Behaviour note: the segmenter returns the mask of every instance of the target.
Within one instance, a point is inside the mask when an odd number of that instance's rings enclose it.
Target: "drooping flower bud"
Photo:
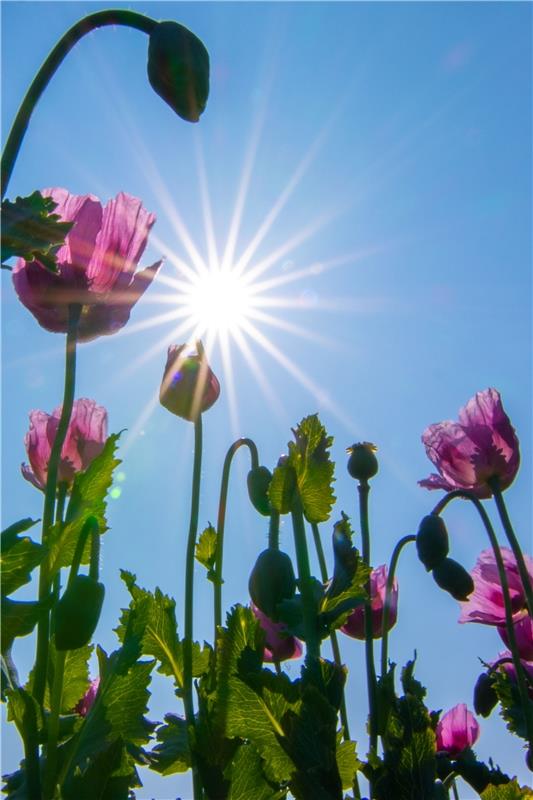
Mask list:
[[[174,21],[164,21],[157,24],[150,35],[147,67],[149,80],[155,92],[162,97],[181,118],[190,122],[197,122],[205,108],[209,92],[209,56],[205,47],[198,37],[185,27]]]
[[[447,591],[456,599],[462,601],[466,600],[470,594],[474,591],[474,583],[470,575],[461,564],[450,558],[444,558],[433,570],[433,576],[437,584],[443,589]]]
[[[424,517],[420,524],[416,539],[416,545],[419,559],[424,565],[428,572],[433,569],[447,557],[449,550],[448,534],[444,520],[439,516],[435,514],[431,514]]]
[[[88,575],[77,575],[68,586],[56,606],[54,626],[55,646],[58,651],[73,650],[81,648],[90,642],[98,623],[103,603],[105,591],[104,585]]]
[[[270,516],[272,509],[268,495],[268,491],[272,478],[272,474],[268,468],[264,466],[260,466],[250,470],[247,477],[247,485],[249,497],[252,504],[257,511],[264,516]]]
[[[349,474],[355,479],[361,481],[366,481],[375,476],[378,471],[378,462],[375,453],[377,448],[374,444],[367,442],[357,443],[346,449],[350,455],[347,466]]]
[[[286,553],[272,548],[268,548],[260,553],[250,575],[249,582],[249,591],[254,604],[273,621],[277,621],[277,605],[284,600],[293,598],[296,590],[296,581],[293,566],[290,558]]]
[[[194,422],[200,414],[209,409],[218,399],[220,392],[220,384],[208,364],[201,343],[197,343],[197,354],[188,353],[186,345],[171,345],[168,349],[167,361],[160,390],[160,403],[172,413],[185,419]]]
[[[494,688],[494,682],[492,677],[487,673],[482,673],[476,682],[474,689],[473,702],[475,712],[484,717],[488,717],[498,702],[498,698]]]

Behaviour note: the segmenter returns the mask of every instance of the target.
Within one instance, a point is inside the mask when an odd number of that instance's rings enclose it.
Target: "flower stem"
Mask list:
[[[84,35],[99,27],[111,25],[122,25],[134,28],[149,34],[158,23],[149,17],[126,9],[106,9],[86,16],[69,29],[57,43],[39,69],[20,106],[9,135],[2,155],[1,166],[1,197],[5,196],[15,162],[32,114],[37,103],[52,77],[68,53]]]
[[[393,585],[398,559],[403,548],[408,544],[416,541],[416,536],[412,535],[407,535],[400,539],[397,543],[393,551],[389,566],[388,573],[383,610],[382,630],[381,667],[380,672],[382,679],[387,670],[388,650],[388,635],[389,633],[388,626],[390,610],[390,604]]]
[[[58,469],[61,452],[66,436],[74,402],[76,366],[76,347],[77,327],[82,307],[72,304],[69,308],[69,318],[66,345],[65,378],[63,404],[56,434],[52,447],[49,461],[45,491],[42,526],[42,543],[46,544],[49,533],[54,517]],[[33,695],[39,705],[43,705],[47,675],[50,612],[47,606],[50,590],[50,582],[46,560],[41,563],[39,578],[39,601],[42,605],[38,626]]]
[[[258,453],[256,444],[250,438],[240,438],[233,443],[227,451],[223,466],[217,518],[217,532],[215,562],[214,595],[214,641],[216,650],[217,632],[222,623],[222,579],[224,534],[230,469],[234,455],[242,446],[247,446],[250,452],[252,468],[256,468],[258,464]]]
[[[270,517],[268,539],[268,546],[270,549],[279,550],[279,540],[280,518],[280,513],[274,509],[272,509]]]
[[[524,712],[528,739],[530,746],[533,746],[533,717],[526,684],[527,677],[521,663],[514,630],[512,605],[506,572],[499,544],[490,519],[481,501],[473,494],[465,490],[455,490],[446,494],[431,512],[439,515],[450,501],[458,497],[469,500],[474,504],[481,518],[490,541],[494,554],[503,596],[504,604],[507,637],[512,656],[521,702]]]
[[[203,794],[195,756],[193,750],[193,737],[195,726],[195,720],[192,688],[193,684],[193,609],[194,587],[194,564],[196,540],[198,525],[201,470],[202,456],[202,415],[198,414],[194,423],[194,455],[190,519],[186,555],[184,641],[183,639],[183,692],[184,708],[187,725],[192,764],[193,788],[194,800],[201,800]]]
[[[374,658],[372,617],[370,591],[370,578],[366,586],[368,597],[364,605],[365,647],[367,681],[369,708],[369,746],[371,755],[376,753],[377,747],[377,685]],[[359,499],[359,509],[362,544],[362,558],[365,565],[370,567],[370,541],[368,499],[370,488],[367,480],[361,480],[358,485]],[[370,796],[372,796],[373,786],[369,780]]]
[[[320,644],[317,627],[316,614],[316,606],[312,583],[302,507],[299,495],[295,492],[291,510],[296,555],[298,571],[298,582],[302,600],[303,612],[303,619],[306,647],[306,662],[308,666],[313,666],[320,657]]]
[[[511,547],[516,560],[526,599],[529,614],[533,619],[533,589],[528,571],[519,542],[516,537],[506,506],[502,493],[499,487],[499,482],[497,478],[490,482],[498,512],[506,535]]]
[[[48,732],[47,749],[47,755],[43,785],[43,796],[44,800],[51,800],[54,796],[56,784],[57,756],[57,748],[59,728],[59,718],[61,707],[63,688],[65,660],[68,651],[57,651],[56,655],[53,684],[51,694],[51,706],[50,715],[47,728]]]

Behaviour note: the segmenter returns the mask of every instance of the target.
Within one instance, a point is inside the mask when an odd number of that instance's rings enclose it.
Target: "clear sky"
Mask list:
[[[192,454],[192,426],[154,403],[169,343],[184,341],[182,297],[170,280],[183,279],[180,262],[195,270],[223,258],[258,272],[254,284],[262,303],[259,315],[242,326],[243,350],[232,336],[206,342],[223,390],[219,401],[204,417],[205,449],[200,520],[215,522],[221,467],[227,447],[241,434],[256,439],[262,462],[272,468],[290,437],[290,427],[316,411],[334,438],[337,504],[331,521],[356,511],[355,486],[345,471],[345,447],[365,439],[379,445],[380,470],[371,495],[373,564],[387,562],[396,540],[414,529],[439,498],[416,485],[432,470],[419,437],[429,423],[455,418],[458,410],[477,390],[498,387],[522,443],[522,471],[505,496],[524,548],[531,551],[531,5],[527,3],[143,3],[126,4],[157,19],[177,19],[202,38],[211,56],[211,95],[199,125],[183,123],[150,88],[146,76],[147,37],[124,28],[94,32],[77,45],[55,76],[32,119],[8,192],[10,197],[53,185],[107,199],[122,189],[139,197],[158,217],[143,265],[167,256],[163,270],[122,333],[80,346],[77,397],[91,397],[109,410],[110,431],[125,429],[120,453],[124,460],[109,508],[110,529],[103,541],[103,574],[108,591],[96,638],[108,651],[117,645],[112,629],[127,598],[117,571],[131,569],[147,589],[158,586],[176,597],[182,627],[184,565]],[[428,686],[429,707],[446,709],[462,701],[472,707],[472,690],[483,660],[492,660],[503,646],[491,627],[457,625],[459,605],[436,587],[410,550],[399,565],[400,618],[391,636],[391,657],[401,665],[418,649],[417,677]],[[15,297],[9,273],[2,273],[3,446],[2,457],[2,523],[41,514],[41,496],[19,473],[29,409],[52,410],[62,399],[63,337],[45,332]],[[47,52],[70,25],[102,3],[3,2],[2,7],[2,124],[5,137],[21,98]],[[247,577],[267,534],[266,522],[251,510],[244,490],[248,459],[242,454],[232,478],[226,532],[224,603],[247,602]],[[527,780],[519,742],[507,736],[503,722],[495,715],[482,723],[477,753]],[[453,556],[470,569],[487,541],[470,508],[459,505],[447,513]],[[350,670],[348,701],[352,730],[365,753],[363,644],[343,637],[342,654]],[[189,777],[160,778],[145,772],[139,798],[189,797]],[[197,568],[195,632],[198,639],[212,639],[211,586]],[[180,712],[169,682],[155,675],[149,718],[160,721],[165,711]],[[11,772],[20,754],[15,732],[5,731],[3,769]],[[34,656],[29,637],[15,650],[23,675]],[[288,522],[282,528],[282,548],[293,552]],[[328,555],[331,524],[321,528]],[[28,598],[36,593],[35,580],[25,589]]]

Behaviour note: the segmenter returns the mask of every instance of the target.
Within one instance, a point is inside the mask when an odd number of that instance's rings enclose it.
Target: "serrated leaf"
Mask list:
[[[1,645],[1,651],[3,656],[8,655],[15,638],[26,636],[31,633],[38,621],[42,605],[40,602],[23,602],[10,600],[9,598],[2,598],[1,604],[2,616]]]
[[[95,458],[84,472],[78,473],[75,477],[66,516],[65,523],[56,523],[50,530],[47,541],[48,551],[48,570],[50,578],[53,578],[59,569],[70,566],[81,530],[89,517],[95,517],[101,535],[107,530],[106,509],[106,495],[112,483],[114,470],[122,462],[114,456],[121,433],[109,435],[101,453]],[[90,556],[90,537],[85,547],[81,564],[88,563]]]
[[[506,724],[509,731],[523,739],[527,742],[528,738],[527,725],[525,709],[522,703],[517,683],[509,675],[503,667],[493,673],[494,680],[493,685],[496,693],[500,702],[500,713]],[[528,702],[530,714],[533,714],[533,700],[528,696]]]
[[[237,751],[235,757],[224,774],[230,785],[227,800],[277,800],[283,800],[287,795],[287,791],[267,780],[262,769],[262,760],[256,749],[252,745],[248,744],[240,747]]]
[[[195,548],[195,559],[206,568],[208,572],[208,580],[215,580],[214,570],[216,558],[217,540],[217,531],[210,523],[201,534]]]
[[[158,743],[152,750],[150,754],[150,767],[163,776],[186,771],[191,767],[191,762],[187,731],[187,723],[184,719],[173,714],[165,714],[165,720],[166,724],[158,728],[156,732]]]
[[[61,713],[66,714],[72,713],[79,700],[81,700],[89,686],[89,671],[88,662],[94,648],[92,645],[65,652]],[[50,708],[50,692],[54,679],[54,666],[56,662],[57,654],[55,648],[54,639],[52,636],[49,646],[48,670],[44,701],[44,708]],[[32,692],[35,677],[33,668],[29,675],[25,688]]]
[[[289,513],[291,509],[296,488],[296,474],[293,468],[287,461],[275,467],[268,491],[268,497],[273,508],[281,514],[285,514]]]
[[[2,580],[1,585],[2,597],[10,595],[23,585],[31,581],[31,571],[40,564],[46,553],[46,548],[34,542],[28,537],[18,536],[38,522],[29,518],[19,521],[2,532],[1,537],[1,556],[0,560]]]
[[[355,776],[361,765],[356,753],[356,743],[352,741],[339,741],[337,745],[336,755],[336,759],[343,790],[352,788]]]
[[[506,785],[488,786],[481,794],[482,800],[533,800],[533,789],[526,787],[521,787],[515,778]]]
[[[341,627],[355,608],[363,604],[367,596],[366,586],[370,577],[370,568],[366,566],[360,557],[358,550],[352,544],[352,532],[348,517],[343,512],[341,520],[335,524],[333,533],[334,569],[333,577],[326,591],[319,609],[319,622],[321,626],[321,635],[324,639],[331,630]]]
[[[40,192],[36,191],[29,196],[16,198],[15,202],[7,200],[2,201],[2,219],[1,256],[2,262],[16,255],[28,261],[37,260],[52,272],[57,272],[55,253],[64,242],[65,237],[75,223],[60,221],[59,215],[53,213],[58,204],[51,197],[43,197]]]

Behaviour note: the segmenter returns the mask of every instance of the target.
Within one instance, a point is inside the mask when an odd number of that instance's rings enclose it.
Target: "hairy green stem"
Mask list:
[[[123,25],[137,29],[149,35],[158,23],[147,16],[125,9],[107,9],[89,15],[80,20],[66,32],[53,48],[38,71],[19,108],[3,151],[1,165],[1,197],[5,195],[21,145],[35,107],[49,82],[68,53],[84,35],[99,27],[114,25]]]
[[[377,752],[377,684],[374,657],[372,616],[370,592],[370,579],[367,584],[368,599],[364,603],[365,653],[369,708],[369,747],[371,755]],[[368,499],[370,488],[367,480],[361,480],[358,485],[359,499],[359,510],[362,544],[362,558],[365,565],[370,567],[370,539],[369,520]],[[372,796],[373,786],[369,780],[370,796]]]
[[[531,581],[521,548],[514,531],[499,484],[499,480],[496,477],[489,482],[493,492],[494,498],[505,533],[514,554],[524,591],[530,617],[533,617],[533,589]]]
[[[493,526],[481,501],[473,494],[465,490],[455,490],[445,495],[434,508],[432,513],[440,515],[449,502],[456,498],[462,498],[471,501],[476,508],[481,518],[490,541],[494,554],[503,596],[505,613],[505,625],[515,671],[521,701],[524,711],[529,745],[533,747],[533,716],[527,690],[527,677],[521,663],[514,629],[512,605],[507,577],[501,551]]]
[[[402,549],[408,544],[416,541],[416,535],[407,535],[398,541],[393,551],[388,570],[383,610],[382,629],[381,667],[380,672],[382,679],[387,670],[388,650],[388,638],[389,632],[388,627],[390,611],[392,591],[397,564]]]
[[[42,543],[46,544],[50,528],[54,518],[58,470],[61,451],[66,437],[74,400],[76,367],[76,347],[77,327],[82,307],[73,304],[69,308],[69,318],[66,345],[65,378],[63,404],[56,434],[49,459],[44,501],[42,525]],[[46,560],[41,564],[39,578],[39,601],[42,605],[38,626],[33,695],[39,705],[43,705],[47,673],[50,616],[48,605],[50,590],[50,583]]]
[[[303,512],[300,497],[296,491],[292,505],[291,512],[298,572],[298,582],[302,600],[303,612],[303,619],[306,647],[306,664],[311,667],[320,657],[320,642],[318,634],[316,616],[316,605],[313,590],[305,530]]]
[[[194,579],[194,567],[196,540],[198,525],[202,454],[202,415],[198,414],[194,423],[194,454],[190,519],[186,555],[184,634],[183,647],[183,692],[184,708],[188,732],[192,764],[193,790],[194,800],[201,800],[203,793],[195,756],[193,739],[195,724],[193,697],[193,629]]]
[[[43,796],[44,800],[50,800],[54,797],[56,785],[57,757],[57,750],[59,727],[59,721],[62,699],[65,663],[66,657],[68,651],[57,651],[54,672],[53,684],[51,693],[50,714],[47,729],[48,734],[47,739],[47,754],[43,784]]]
[[[240,438],[230,446],[226,454],[223,467],[218,508],[216,549],[215,558],[214,599],[214,641],[216,650],[217,632],[222,623],[222,586],[224,534],[230,470],[234,455],[243,446],[249,447],[252,469],[258,467],[258,453],[256,444],[250,438]]]

